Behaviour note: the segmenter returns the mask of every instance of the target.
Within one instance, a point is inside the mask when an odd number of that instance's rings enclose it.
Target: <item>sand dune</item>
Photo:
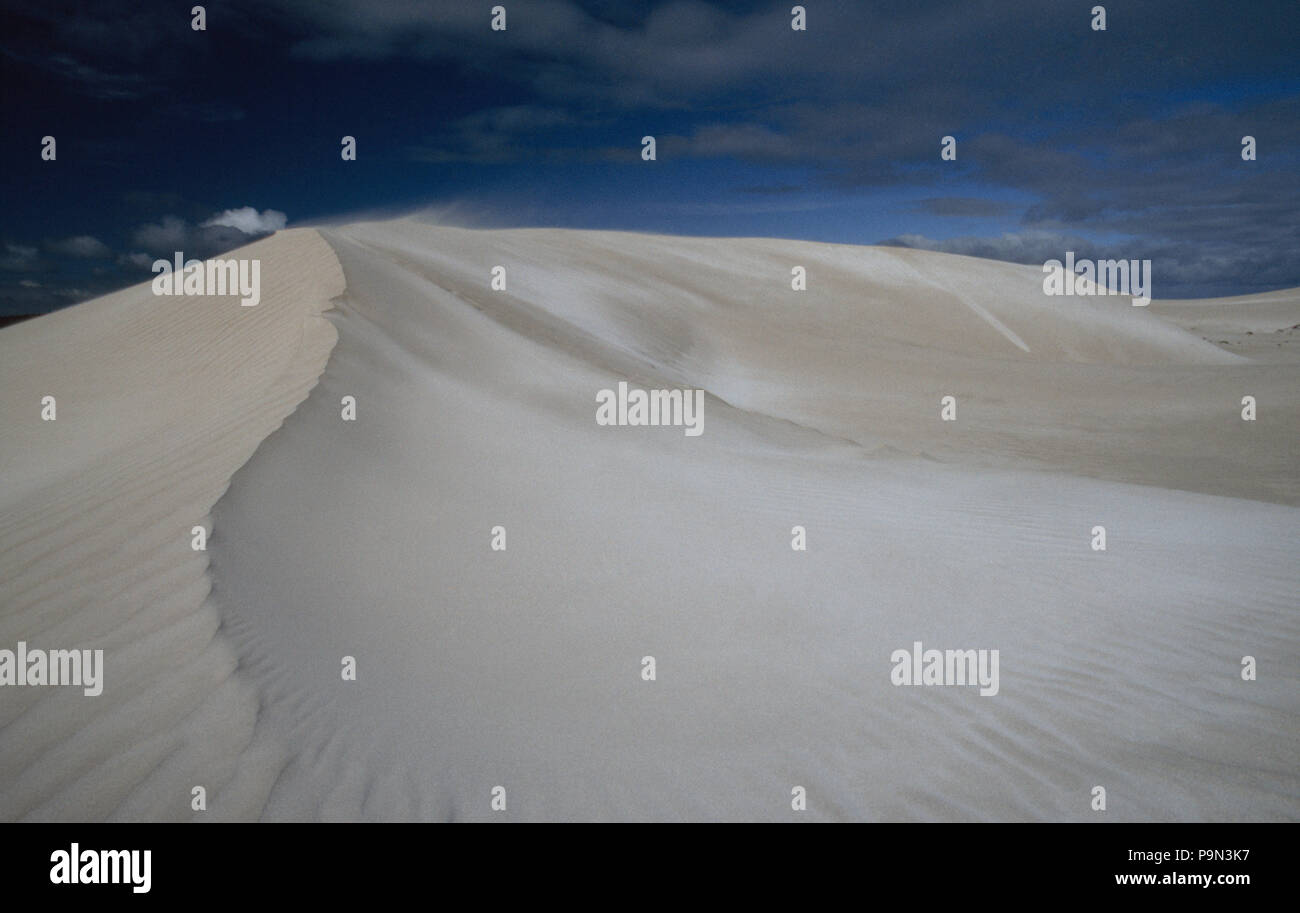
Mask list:
[[[110,698],[0,692],[0,817],[184,817],[192,783],[211,783],[209,817],[284,819],[1236,820],[1300,818],[1300,624],[1298,590],[1300,363],[1239,353],[1194,325],[1233,319],[1235,305],[1044,297],[1037,268],[925,252],[757,239],[708,239],[546,230],[475,232],[398,220],[282,234],[259,244],[274,291],[255,309],[173,311],[139,288],[0,332],[6,483],[0,529],[1,646],[21,638],[110,644]],[[706,389],[704,430],[597,426],[595,393],[619,383]],[[890,654],[917,641],[938,649],[999,649],[1000,690],[892,686]],[[1300,290],[1280,293],[1239,325],[1300,323]],[[74,404],[56,422],[65,439],[43,439],[36,403],[53,384]],[[211,568],[188,547],[188,529],[212,510]],[[1259,420],[1242,422],[1240,398],[1258,397]],[[941,396],[957,397],[957,422],[940,421]],[[507,267],[507,291],[487,287],[494,265]],[[1257,658],[1259,680],[1241,681],[1242,656]],[[791,787],[807,788],[808,811],[791,811]],[[1108,550],[1092,551],[1089,530],[1106,525]],[[1089,808],[1094,785],[1109,791],[1104,815]],[[808,551],[791,550],[792,526],[807,527]],[[794,265],[808,269],[808,291],[790,290]],[[341,679],[341,657],[357,659],[357,681]],[[356,422],[339,417],[343,397],[356,397]],[[506,528],[507,550],[490,549],[492,527]],[[497,784],[509,795],[504,813],[488,805]],[[641,679],[644,656],[656,658],[656,681]]]
[[[1293,363],[1300,360],[1300,293],[1294,290],[1228,298],[1154,302],[1152,306],[1156,313],[1179,326],[1238,355],[1247,356],[1256,361]]]
[[[261,305],[247,309],[230,297],[157,298],[145,284],[8,328],[0,334],[0,499],[0,645],[11,649],[20,640],[48,649],[104,649],[104,693],[93,698],[65,688],[5,687],[0,693],[0,819],[188,818],[192,784],[224,796],[221,810],[236,816],[258,812],[282,758],[271,742],[252,743],[258,708],[257,692],[237,673],[238,660],[220,631],[204,554],[191,549],[191,528],[212,525],[208,513],[237,469],[306,395],[323,368],[337,334],[319,314],[344,287],[336,259],[314,230],[286,232],[233,254],[263,260],[265,281]],[[41,420],[41,399],[55,396],[56,419]]]

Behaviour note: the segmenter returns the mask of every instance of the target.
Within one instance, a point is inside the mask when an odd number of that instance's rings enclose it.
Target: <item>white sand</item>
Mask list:
[[[257,814],[285,755],[270,739],[252,740],[259,698],[240,674],[210,594],[207,555],[190,549],[192,526],[212,527],[208,514],[235,471],[308,393],[338,337],[320,313],[344,287],[337,261],[314,230],[286,232],[230,255],[262,259],[263,301],[258,307],[242,308],[237,297],[155,298],[147,283],[0,331],[0,648],[13,649],[19,640],[44,649],[104,649],[104,693],[87,698],[79,688],[0,687],[0,819],[188,819],[192,784],[223,795],[220,812],[236,817]],[[56,397],[57,420],[41,421],[41,398]]]
[[[1195,321],[1277,329],[1300,322],[1300,290],[1276,293],[1234,324],[1235,303],[1168,303],[1133,309],[1126,299],[1044,298],[1039,269],[925,252],[753,239],[714,240],[547,230],[474,232],[399,221],[325,230],[348,283],[332,321],[339,340],[313,392],[237,473],[212,515],[211,592],[188,537],[236,469],[312,385],[333,337],[316,314],[342,282],[316,236],[292,231],[263,242],[264,304],[201,321],[138,288],[0,332],[5,487],[0,506],[0,648],[20,639],[117,645],[103,698],[0,690],[0,817],[178,817],[188,813],[190,784],[209,784],[211,817],[366,819],[1294,819],[1300,817],[1300,561],[1300,361],[1285,348],[1244,358]],[[598,428],[594,393],[622,379],[646,387],[697,386],[708,390],[701,438],[674,428]],[[998,648],[1001,692],[891,686],[889,654],[918,639],[930,648]],[[60,388],[59,438],[40,437],[39,396]],[[958,397],[958,422],[939,421],[939,398]],[[487,289],[495,264],[508,267],[508,293]],[[1259,398],[1259,421],[1240,421],[1244,394]],[[808,268],[808,292],[789,290],[793,265]],[[358,398],[358,421],[340,421],[342,396]],[[341,656],[357,657],[358,681],[340,680]],[[808,552],[789,548],[794,524],[808,528]],[[808,811],[790,811],[792,786],[807,787]],[[1259,681],[1241,681],[1240,659],[1257,657]],[[1104,815],[1088,807],[1095,784],[1109,791]],[[508,551],[489,550],[494,525],[507,527]],[[1095,524],[1107,526],[1108,551],[1088,547]],[[507,787],[507,811],[490,811],[490,789]],[[657,681],[640,680],[644,655],[657,658]]]

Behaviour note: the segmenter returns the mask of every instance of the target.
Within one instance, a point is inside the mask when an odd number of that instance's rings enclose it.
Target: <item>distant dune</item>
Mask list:
[[[0,687],[0,819],[841,820],[1292,820],[1300,818],[1300,345],[1300,289],[1227,301],[1131,303],[1126,297],[1045,297],[1039,268],[898,248],[554,230],[471,231],[402,220],[281,233],[228,256],[261,258],[262,300],[156,297],[145,284],[0,331],[0,643],[105,649],[103,695],[56,688]],[[703,429],[598,426],[596,394],[622,382],[646,389],[703,388]],[[999,691],[892,684],[893,652],[925,648],[999,650]],[[193,525],[210,530],[207,552],[190,549]],[[44,395],[58,398],[57,421],[40,420]],[[205,787],[207,811],[191,811],[193,786]],[[1258,680],[1242,681],[1242,657],[1256,659]],[[1106,812],[1090,808],[1094,786],[1107,789]],[[807,291],[791,290],[793,267],[807,270]],[[1257,420],[1242,421],[1243,396],[1256,398]],[[944,396],[955,397],[956,421],[940,419]],[[793,788],[806,789],[807,811],[791,810]],[[807,551],[791,548],[794,526],[806,530]],[[494,266],[505,267],[506,289],[490,288]]]

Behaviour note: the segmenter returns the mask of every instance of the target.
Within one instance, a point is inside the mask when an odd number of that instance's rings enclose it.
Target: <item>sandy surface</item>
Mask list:
[[[120,644],[116,704],[0,692],[0,816],[11,817],[172,817],[188,812],[190,782],[211,783],[209,817],[288,819],[1239,820],[1300,818],[1300,560],[1300,363],[1283,344],[1266,355],[1219,341],[1300,324],[1300,289],[1223,303],[1043,297],[1040,269],[918,251],[755,239],[707,239],[546,230],[474,232],[403,220],[322,230],[338,264],[313,232],[286,232],[262,243],[282,264],[262,271],[295,291],[251,309],[270,322],[246,339],[240,314],[187,326],[139,288],[0,332],[6,483],[0,532],[0,646],[35,635]],[[706,389],[704,432],[596,425],[595,393],[618,384]],[[1000,650],[1000,689],[892,686],[890,653],[920,640],[929,648]],[[96,406],[81,437],[41,439],[38,400],[45,387],[83,377]],[[234,476],[212,513],[211,567],[188,548],[188,533]],[[1242,395],[1258,398],[1258,421],[1240,420]],[[789,289],[793,265],[808,268],[808,291]],[[939,420],[943,395],[957,397],[957,422]],[[108,303],[151,329],[129,334]],[[507,267],[508,291],[487,287],[496,264]],[[792,526],[807,527],[808,551],[790,549]],[[808,811],[791,811],[791,787],[807,788]],[[1242,656],[1257,658],[1258,681],[1241,681]],[[1092,526],[1107,527],[1107,551],[1090,549]],[[1107,812],[1090,810],[1095,785],[1108,790]],[[357,421],[340,419],[342,397],[356,397]],[[356,657],[357,681],[341,679],[341,657]],[[490,549],[492,527],[506,527],[507,550]],[[656,681],[641,680],[642,657],[656,657]],[[489,807],[496,785],[507,789],[506,812]],[[281,430],[270,432],[320,375]]]
[[[241,675],[210,595],[209,554],[191,550],[191,527],[212,525],[208,514],[238,468],[306,395],[325,364],[337,333],[319,314],[344,287],[337,261],[315,231],[289,231],[230,255],[263,260],[263,301],[246,309],[233,297],[156,298],[147,283],[0,331],[0,646],[12,650],[20,639],[43,649],[104,649],[104,693],[87,698],[80,689],[27,687],[0,688],[0,819],[188,819],[193,784],[223,796],[221,810],[235,817],[257,814],[283,760],[283,748],[253,736],[259,702],[255,689]],[[41,398],[56,397],[56,420],[41,421]]]

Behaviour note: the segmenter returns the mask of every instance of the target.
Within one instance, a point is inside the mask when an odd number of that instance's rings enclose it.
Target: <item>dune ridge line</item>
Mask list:
[[[154,295],[148,282],[8,328],[0,336],[0,466],[5,482],[0,498],[0,645],[104,650],[104,688],[98,697],[84,697],[80,688],[7,687],[0,703],[0,820],[189,819],[192,786],[203,785],[215,817],[245,817],[261,807],[282,761],[282,750],[253,734],[259,703],[224,635],[212,596],[208,552],[191,548],[191,528],[199,525],[219,541],[208,514],[236,472],[317,384],[338,336],[323,314],[344,290],[343,271],[329,246],[315,230],[293,228],[221,256],[261,259],[264,294],[255,308],[227,296],[166,297]],[[56,421],[40,421],[40,402],[45,395],[56,397]]]

